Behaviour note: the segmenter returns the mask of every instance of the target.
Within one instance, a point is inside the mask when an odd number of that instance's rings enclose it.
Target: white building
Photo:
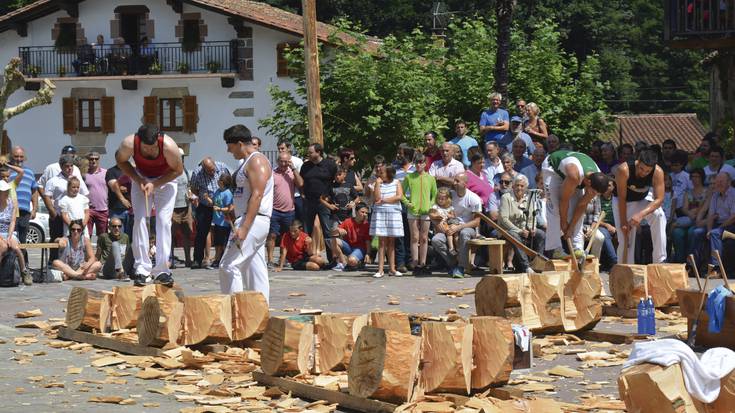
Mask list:
[[[288,89],[296,88],[281,57],[285,44],[300,41],[303,29],[301,16],[259,2],[242,0],[40,0],[0,17],[0,64],[4,66],[14,56],[21,56],[25,75],[51,78],[57,86],[52,104],[34,108],[4,124],[11,142],[26,147],[29,166],[39,173],[47,163],[57,161],[62,146],[73,143],[81,154],[94,149],[103,154],[102,167],[114,164],[113,156],[123,137],[136,131],[142,122],[155,122],[187,152],[186,166],[191,169],[206,155],[233,165],[222,139],[223,130],[236,123],[244,124],[264,140],[262,151],[275,151],[276,143],[257,127],[257,120],[270,115],[272,103],[268,91],[270,83]],[[20,90],[12,96],[9,106],[32,97],[35,91]],[[324,24],[318,24],[319,39],[325,42],[334,28]],[[112,45],[114,38],[123,38],[128,47]],[[97,35],[104,36],[104,46],[96,47]],[[146,47],[141,44],[145,38],[150,44]],[[32,88],[34,78],[25,87]]]

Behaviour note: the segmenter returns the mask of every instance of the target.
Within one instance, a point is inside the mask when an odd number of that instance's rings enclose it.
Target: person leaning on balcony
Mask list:
[[[129,70],[129,59],[131,55],[131,47],[125,43],[125,39],[121,37],[116,37],[111,48],[110,63],[113,74],[117,75],[126,74]]]

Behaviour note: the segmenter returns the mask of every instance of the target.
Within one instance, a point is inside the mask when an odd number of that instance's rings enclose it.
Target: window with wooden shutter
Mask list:
[[[186,133],[197,133],[198,113],[198,107],[197,103],[196,96],[184,96],[183,99],[183,131]]]
[[[115,110],[114,97],[110,96],[106,96],[101,98],[101,133],[115,133]]]
[[[77,111],[78,131],[85,132],[101,132],[101,104],[99,99],[79,99],[76,101]]]
[[[76,133],[77,130],[75,105],[76,103],[76,98],[67,97],[62,99],[63,121],[63,133],[72,135]]]
[[[288,43],[279,43],[277,46],[277,77],[287,77],[289,73],[288,72],[288,63],[285,56],[285,51],[288,46]]]
[[[158,124],[158,96],[145,96],[144,99],[144,116],[143,116],[145,124]]]

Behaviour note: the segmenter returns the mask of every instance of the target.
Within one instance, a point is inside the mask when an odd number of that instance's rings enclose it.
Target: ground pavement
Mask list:
[[[49,340],[38,330],[18,329],[14,327],[20,320],[13,317],[16,312],[38,308],[44,313],[35,320],[46,320],[53,317],[64,317],[65,301],[72,287],[77,286],[108,290],[121,283],[113,280],[56,283],[0,289],[0,380],[3,397],[0,412],[167,412],[176,411],[194,404],[177,402],[174,397],[148,392],[149,388],[162,387],[161,380],[143,380],[134,378],[136,369],[127,369],[132,375],[119,377],[125,384],[103,383],[115,369],[106,371],[92,367],[89,360],[101,351],[93,349],[83,353],[46,346]],[[453,279],[441,272],[429,277],[387,277],[378,280],[371,277],[375,270],[372,265],[364,272],[339,272],[331,271],[309,272],[284,271],[280,273],[270,272],[272,314],[292,314],[300,309],[321,309],[327,312],[361,313],[378,309],[441,315],[451,308],[465,318],[474,314],[474,294],[455,297],[437,294],[437,290],[456,290],[474,287],[481,277]],[[572,353],[534,359],[535,366],[528,372],[514,372],[512,378],[533,375],[547,377],[551,392],[526,393],[530,396],[551,397],[565,402],[580,403],[579,397],[588,393],[618,396],[616,379],[621,369],[620,365],[583,370],[583,378],[548,378],[543,372],[559,364],[578,369],[581,364]],[[187,295],[219,293],[218,270],[175,269],[174,274],[176,281]],[[90,397],[115,395],[136,400],[136,405],[107,405],[87,402]],[[636,324],[606,317],[597,328],[634,333]],[[21,346],[13,340],[24,334],[34,335],[39,342]],[[569,346],[560,351],[570,353],[597,349],[588,342],[586,346]],[[31,253],[31,266],[38,266],[38,256]],[[68,374],[75,368],[83,368],[80,374]],[[623,351],[630,346],[614,346]],[[608,274],[602,274],[606,284]],[[149,408],[149,402],[158,406]]]

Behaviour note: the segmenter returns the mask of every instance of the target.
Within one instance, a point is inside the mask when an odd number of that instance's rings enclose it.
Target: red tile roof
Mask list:
[[[634,145],[637,141],[643,141],[652,144],[660,144],[667,139],[673,139],[677,144],[677,148],[692,152],[698,147],[706,131],[694,113],[679,113],[677,114],[653,114],[619,115],[615,116],[615,126],[612,131],[601,134],[601,139],[611,141],[619,145],[624,142]]]
[[[303,37],[303,20],[300,15],[283,10],[261,2],[246,0],[182,0],[187,3],[214,10],[226,15],[239,17],[250,22]],[[56,0],[39,0],[8,13],[0,17],[0,32],[14,28],[11,23],[31,20],[45,13],[51,13],[59,9]],[[328,42],[331,35],[336,33],[337,38],[351,45],[356,42],[356,37],[343,32],[338,32],[337,27],[317,21],[317,37],[323,42]],[[368,50],[376,50],[380,40],[376,38],[368,37]]]

